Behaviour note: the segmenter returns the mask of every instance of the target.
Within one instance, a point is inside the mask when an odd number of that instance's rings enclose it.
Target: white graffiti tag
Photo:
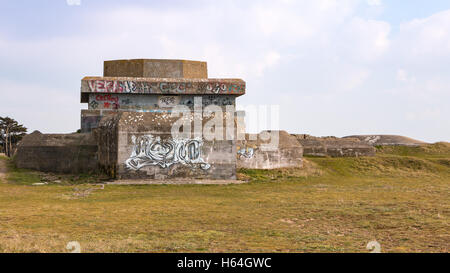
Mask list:
[[[238,153],[237,151],[239,158],[240,158],[244,157],[249,159],[252,158],[253,158],[254,154],[254,149],[252,148],[244,148],[239,150],[238,149]]]
[[[133,150],[130,158],[125,161],[127,167],[134,170],[138,170],[146,166],[159,166],[162,168],[167,168],[175,164],[181,164],[190,166],[194,168],[197,166],[204,170],[210,169],[210,165],[203,160],[201,156],[201,148],[203,144],[202,139],[173,139],[163,140],[159,137],[155,137],[151,135],[138,136],[132,136]]]
[[[365,138],[364,141],[365,141],[372,145],[374,144],[382,138],[379,136],[369,136]]]

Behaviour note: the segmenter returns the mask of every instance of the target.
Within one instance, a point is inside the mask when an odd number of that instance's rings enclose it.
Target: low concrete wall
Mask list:
[[[17,146],[14,160],[17,167],[47,172],[68,173],[92,173],[98,171],[97,156],[97,144],[94,138],[91,134],[43,134],[38,131],[25,136]]]
[[[268,144],[270,141],[261,141],[261,134],[255,135],[246,134],[246,140],[237,141],[237,168],[256,169],[272,169],[283,168],[302,167],[303,161],[303,149],[301,144],[299,144],[296,138],[283,131],[279,131],[278,134],[279,138],[278,145],[276,145],[275,149],[267,150],[262,148],[262,144]]]
[[[296,137],[298,141],[303,147],[305,155],[316,156],[347,157],[371,156],[375,156],[375,148],[368,144],[363,142],[356,138],[348,138],[326,137],[316,137],[304,134],[296,134],[292,136]]]

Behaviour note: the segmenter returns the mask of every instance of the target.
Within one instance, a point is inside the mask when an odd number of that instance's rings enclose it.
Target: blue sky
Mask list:
[[[69,6],[65,0],[14,0],[9,1],[1,0],[0,33],[0,116],[9,115],[19,120],[32,130],[47,132],[70,132],[79,129],[80,109],[87,107],[79,103],[80,78],[102,74],[103,60],[130,58],[179,58],[208,61],[209,77],[239,77],[247,82],[247,94],[238,100],[239,105],[280,105],[280,128],[290,132],[342,136],[353,134],[400,134],[428,141],[450,141],[450,74],[450,1],[390,0],[242,1],[157,1],[81,0],[81,6]]]

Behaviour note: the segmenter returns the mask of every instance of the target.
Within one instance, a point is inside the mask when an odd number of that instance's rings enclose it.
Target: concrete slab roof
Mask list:
[[[131,59],[127,60],[112,60],[104,62],[104,77],[136,77],[159,78],[208,78],[207,67],[207,63],[202,61],[183,60],[163,59]]]
[[[240,96],[245,94],[246,83],[241,79],[203,79],[197,78],[193,79],[183,78],[150,78],[128,77],[84,77],[81,82],[81,102],[88,102],[86,94],[93,93],[137,94],[160,95],[182,95],[187,94],[200,95],[229,95]]]

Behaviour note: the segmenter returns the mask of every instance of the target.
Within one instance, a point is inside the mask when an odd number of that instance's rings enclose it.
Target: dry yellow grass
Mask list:
[[[371,158],[309,158],[305,169],[290,169],[267,171],[241,170],[241,175],[250,181],[245,185],[175,185],[107,186],[103,189],[98,185],[60,185],[30,186],[30,182],[39,182],[39,176],[24,171],[12,169],[8,175],[9,183],[0,183],[0,252],[66,252],[66,244],[71,241],[79,241],[83,252],[368,252],[365,247],[369,241],[376,240],[380,243],[383,252],[448,252],[450,240],[449,229],[449,186],[450,178],[449,167],[445,163],[449,155],[431,156],[401,156],[394,151]]]

